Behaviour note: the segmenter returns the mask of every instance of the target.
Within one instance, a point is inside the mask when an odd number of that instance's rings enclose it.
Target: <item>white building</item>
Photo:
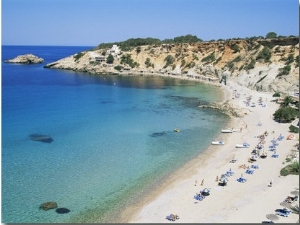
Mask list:
[[[110,54],[114,56],[114,57],[120,54],[121,52],[120,48],[116,45],[113,45],[111,49],[107,50],[107,54]]]

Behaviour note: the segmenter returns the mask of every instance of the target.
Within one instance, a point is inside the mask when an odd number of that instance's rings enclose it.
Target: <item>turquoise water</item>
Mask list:
[[[217,87],[168,78],[150,77],[95,76],[67,71],[44,69],[43,64],[29,65],[6,64],[2,62],[2,223],[102,222],[113,221],[112,215],[108,212],[115,212],[135,200],[136,194],[149,187],[202,152],[219,133],[221,128],[228,122],[227,117],[214,110],[198,108],[199,102],[212,102],[221,100],[221,92]],[[8,46],[2,46],[2,56],[3,60],[25,53],[32,53],[44,58],[47,63],[89,48],[85,47]],[[66,214],[59,214],[52,210],[47,211],[39,210],[40,204],[49,201],[56,201],[59,207],[67,207],[71,211]],[[29,135],[36,134],[50,135],[54,141],[50,143],[46,143],[30,140]],[[182,131],[178,133],[173,131],[176,126]]]

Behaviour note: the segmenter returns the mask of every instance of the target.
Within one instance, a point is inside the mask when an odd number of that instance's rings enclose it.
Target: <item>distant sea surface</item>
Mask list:
[[[221,90],[217,87],[179,79],[147,76],[129,77],[124,76],[94,75],[61,70],[45,69],[44,65],[93,47],[17,46],[2,46],[2,223],[53,223],[76,222],[112,222],[128,204],[132,204],[170,174],[204,151],[227,123],[229,119],[218,111],[198,108],[199,102],[204,103],[220,101],[222,96]],[[45,63],[27,65],[3,63],[7,59],[11,59],[21,54],[30,53],[45,59]],[[50,201],[56,201],[59,208],[68,208],[71,212],[59,215],[54,209],[46,211],[38,209],[41,204]],[[29,136],[33,134],[49,135],[53,140],[50,144],[31,140]],[[177,126],[181,132],[173,132]]]

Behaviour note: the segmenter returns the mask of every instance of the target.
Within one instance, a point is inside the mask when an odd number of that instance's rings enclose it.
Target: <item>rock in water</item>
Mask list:
[[[32,134],[29,136],[31,140],[35,141],[39,141],[45,143],[51,143],[53,140],[50,136],[38,134]]]
[[[15,59],[6,60],[3,62],[8,63],[13,63],[28,64],[32,64],[43,63],[44,61],[44,59],[38,57],[32,54],[26,54],[24,55],[20,55],[14,58]]]
[[[56,211],[57,213],[62,214],[68,213],[71,211],[69,209],[65,208],[57,208]]]
[[[45,210],[46,211],[50,209],[53,209],[58,207],[56,202],[46,202],[42,204],[41,204],[39,208]]]

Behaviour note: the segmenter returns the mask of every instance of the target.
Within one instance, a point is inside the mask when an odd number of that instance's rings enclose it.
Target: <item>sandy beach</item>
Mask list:
[[[289,133],[289,124],[279,124],[272,119],[272,115],[280,105],[273,101],[272,93],[259,93],[229,82],[223,86],[225,96],[224,100],[229,100],[232,106],[246,108],[248,113],[242,118],[233,118],[229,127],[237,129],[237,132],[227,133],[220,133],[219,140],[225,141],[225,145],[211,145],[205,152],[186,164],[183,168],[177,171],[159,187],[147,196],[145,200],[138,205],[130,207],[123,215],[124,222],[133,223],[174,223],[166,219],[166,215],[177,214],[179,218],[175,223],[260,223],[267,220],[266,214],[275,214],[275,210],[284,207],[279,204],[288,196],[294,196],[291,192],[299,189],[299,175],[280,176],[280,170],[287,164],[286,159],[294,147],[299,142],[297,133],[293,140],[286,140]],[[251,163],[247,160],[252,157],[252,152],[260,141],[259,135],[263,135],[266,130],[268,134],[264,140],[262,152],[268,153],[266,158],[257,157],[255,162]],[[299,215],[293,213],[288,217],[278,216],[276,223],[294,223],[298,221]],[[277,141],[276,152],[279,158],[271,157],[275,152],[268,150],[272,140],[276,139],[281,135],[285,136],[281,141]],[[227,176],[228,181],[226,186],[219,186],[217,179],[230,170],[234,172],[232,176]],[[202,201],[195,200],[194,196],[207,187],[210,191],[210,195],[205,197]],[[236,148],[236,144],[241,144],[245,142],[249,144],[250,148]],[[255,102],[255,107],[247,106],[245,102],[247,98],[251,97],[251,103]],[[241,183],[236,180],[241,177],[245,178],[247,182]],[[254,174],[246,174],[247,167],[252,170]],[[251,165],[257,165],[259,169],[253,169]],[[258,104],[258,99],[262,99],[262,105]],[[234,163],[230,162],[233,158],[238,160]],[[268,186],[272,180],[272,187]]]

